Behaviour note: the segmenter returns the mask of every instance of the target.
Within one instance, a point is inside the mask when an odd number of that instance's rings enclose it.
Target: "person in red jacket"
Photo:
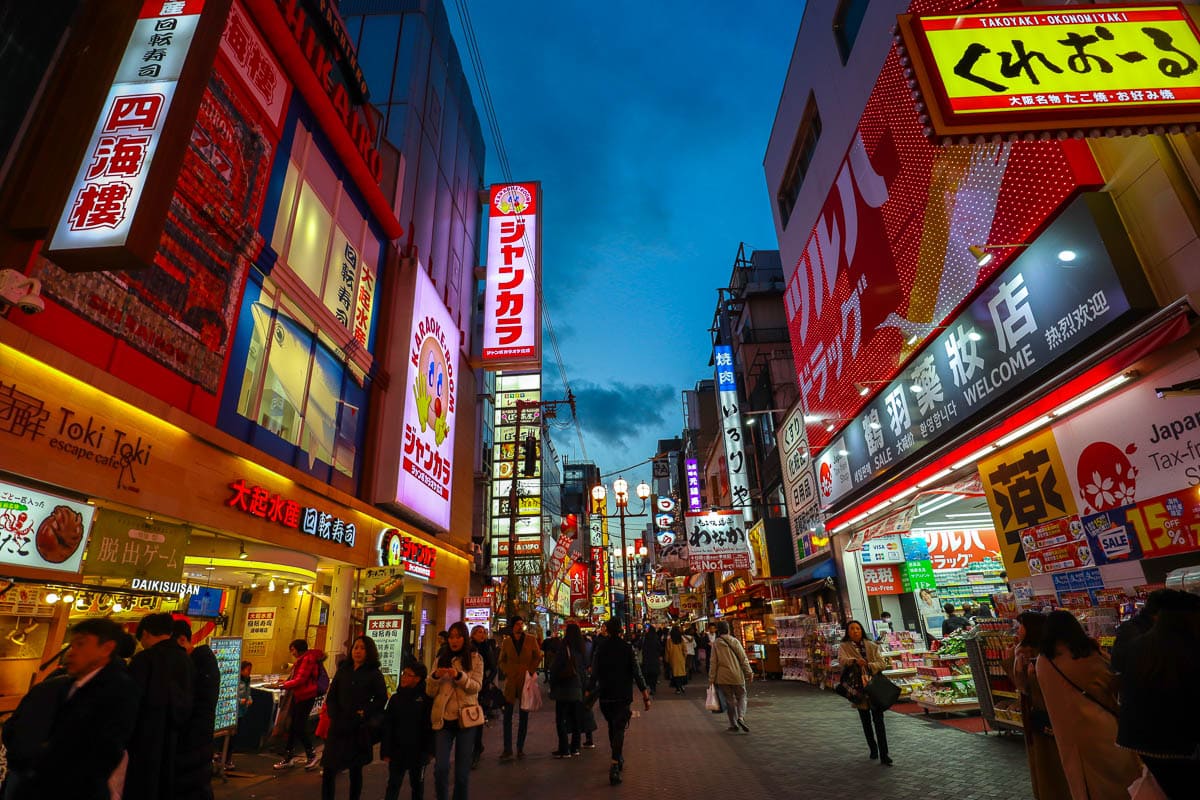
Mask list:
[[[289,650],[295,662],[289,679],[276,687],[292,692],[289,713],[289,724],[284,758],[273,766],[278,771],[292,766],[295,745],[297,740],[304,746],[306,757],[304,765],[306,770],[315,770],[319,764],[307,726],[309,717],[318,694],[318,680],[325,653],[315,649],[309,650],[306,640],[298,639],[290,643]]]

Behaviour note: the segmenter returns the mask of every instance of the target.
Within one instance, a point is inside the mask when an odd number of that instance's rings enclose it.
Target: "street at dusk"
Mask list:
[[[977,800],[1193,800],[1200,790],[1200,101],[1200,2],[1185,0],[781,0],[499,4],[482,0],[58,0],[0,5],[0,553],[0,800],[415,800],[704,796]]]

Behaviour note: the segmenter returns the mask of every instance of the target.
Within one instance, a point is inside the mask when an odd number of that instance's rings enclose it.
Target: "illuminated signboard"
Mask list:
[[[687,514],[686,519],[689,568],[693,573],[744,569],[751,569],[752,565],[745,519],[739,510],[722,510]]]
[[[518,442],[517,403],[537,403],[540,399],[540,373],[505,373],[498,376],[494,417],[494,454],[493,459],[491,543],[491,569],[493,575],[507,574],[510,548],[511,504],[514,471],[518,473],[515,483],[517,499],[514,536],[516,555],[513,572],[523,575],[539,574],[542,570],[541,554],[546,550],[542,526],[541,439],[540,410],[532,407],[523,409]],[[532,464],[525,456],[532,445]],[[527,467],[532,467],[531,474],[526,475]]]
[[[456,407],[456,368],[460,343],[460,333],[428,275],[422,269],[416,269],[412,320],[408,340],[409,356],[408,360],[409,376],[404,412],[402,456],[395,501],[441,528],[448,529],[450,523]]]
[[[356,525],[316,508],[302,506],[297,502],[258,486],[248,485],[245,480],[240,478],[228,485],[232,493],[225,505],[247,514],[297,530],[308,535],[353,548],[357,534]]]
[[[70,573],[79,572],[95,510],[94,506],[14,485],[0,482],[0,564],[45,569]]]
[[[819,449],[835,437],[841,420],[851,419],[869,399],[874,382],[891,378],[920,344],[1007,264],[1001,256],[981,266],[967,248],[972,244],[1028,242],[1078,190],[1104,183],[1085,142],[1072,140],[941,147],[931,144],[923,129],[898,47],[891,48],[822,205],[811,221],[792,218],[790,225],[812,224],[801,248],[785,251],[789,279],[784,299],[802,404],[808,416],[808,442]],[[948,2],[922,2],[917,10],[944,10]]]
[[[48,256],[66,269],[103,269],[149,265],[158,247],[168,208],[159,196],[166,187],[174,188],[175,173],[186,149],[189,138],[178,130],[185,121],[190,130],[201,95],[191,86],[200,67],[209,72],[224,23],[229,0],[146,0],[142,6],[62,212],[47,249]],[[181,102],[175,104],[177,89],[188,83]],[[161,145],[169,151],[158,158]],[[193,76],[184,78],[185,65]]]
[[[483,367],[491,369],[518,366],[540,366],[540,339],[541,323],[539,311],[541,190],[539,182],[511,184],[494,184],[490,191],[488,253],[484,313]]]
[[[700,483],[698,463],[697,459],[686,459],[685,464],[688,502],[688,511],[699,511],[702,507],[702,500],[700,488]]]
[[[379,550],[379,563],[384,566],[404,566],[406,575],[427,580],[432,579],[435,573],[437,550],[431,546],[426,545],[394,529],[389,528],[384,530],[380,537]]]
[[[735,508],[740,508],[748,523],[753,516],[748,479],[748,466],[743,441],[744,433],[741,418],[732,350],[729,346],[716,346],[714,352],[718,406],[723,432],[724,447],[731,497],[731,505]]]
[[[1113,134],[1148,126],[1162,128],[1200,121],[1200,34],[1188,13],[1180,4],[1167,4],[1023,9],[1005,12],[901,16],[899,27],[928,107],[933,136],[951,138],[982,134],[1077,130]]]

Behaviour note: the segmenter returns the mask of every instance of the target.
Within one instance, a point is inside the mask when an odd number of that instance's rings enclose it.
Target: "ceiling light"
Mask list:
[[[257,574],[251,576],[250,588],[254,589],[258,587],[258,578]]]
[[[268,590],[272,592],[276,591],[276,584],[274,578],[271,578],[268,585]]]
[[[1076,251],[1069,250],[1063,250],[1059,252],[1057,257],[1060,262],[1067,263],[1074,262],[1077,257]]]
[[[861,396],[866,396],[869,392],[869,388],[865,385],[858,384],[858,394]]]
[[[282,593],[286,595],[290,593],[291,588],[291,584],[290,582],[285,584]]]
[[[993,449],[993,445],[990,444],[952,465],[951,469],[956,470],[968,465],[973,464]]]
[[[112,609],[114,613],[119,613],[124,610],[124,606],[119,600],[113,603]]]
[[[55,592],[51,591],[45,595],[45,602],[48,604],[55,604],[60,600],[59,595]]]
[[[1060,417],[1081,406],[1086,404],[1137,376],[1137,372],[1130,372],[1115,376],[1078,396],[1054,409],[1050,414],[1054,417]]]
[[[919,335],[914,333],[907,339],[906,344],[909,346],[915,345],[920,339]]]
[[[975,259],[979,267],[987,266],[994,258],[993,254],[976,245],[970,245],[968,249],[970,253]]]
[[[959,495],[953,494],[949,494],[943,497],[931,500],[927,505],[919,508],[915,517],[920,517],[928,515],[935,511],[950,505],[956,502],[960,499]]]
[[[61,599],[63,603],[69,604],[74,603],[75,599],[76,599],[74,594],[68,591],[62,595]]]
[[[918,485],[913,485],[893,497],[892,500],[895,501],[905,498],[917,492],[918,488]]]
[[[922,488],[939,481],[948,475],[953,471],[951,468],[946,468],[917,483],[916,486]]]
[[[207,566],[203,568],[207,571],[212,571],[216,569],[216,567],[211,565]]]
[[[1038,418],[998,439],[993,443],[995,447],[1000,448],[1027,435],[1053,421],[1053,417],[1049,415]]]
[[[239,551],[238,558],[243,560],[248,558],[248,554],[245,548],[244,543],[240,543],[240,547]]]
[[[967,339],[973,342],[977,342],[981,341],[983,337],[979,332],[972,328],[967,335]]]

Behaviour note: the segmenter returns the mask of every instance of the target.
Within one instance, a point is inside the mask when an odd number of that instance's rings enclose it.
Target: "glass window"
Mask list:
[[[842,63],[846,63],[862,25],[870,0],[841,0],[834,17],[833,28]]]
[[[800,190],[809,167],[813,159],[821,132],[821,122],[814,95],[810,93],[793,148],[790,159],[777,195],[777,201],[782,225],[786,228],[799,196]]]
[[[305,182],[300,191],[291,240],[286,256],[286,264],[315,292],[320,291],[325,265],[327,261],[330,235],[332,224],[332,216],[309,183]]]
[[[294,212],[296,184],[298,179],[298,171],[294,163],[289,161],[276,222],[273,232],[271,246],[276,254],[282,254],[285,249],[287,236],[290,231]]]
[[[267,369],[264,379],[258,417],[258,423],[291,444],[299,444],[303,418],[302,413],[310,369],[313,340],[312,334],[294,321],[281,314],[276,314],[271,333],[271,342],[267,358]]]
[[[338,409],[341,393],[343,371],[340,363],[326,347],[317,347],[304,418],[305,424],[305,436],[302,448],[309,456],[310,466],[317,460],[332,465],[334,451]]]

